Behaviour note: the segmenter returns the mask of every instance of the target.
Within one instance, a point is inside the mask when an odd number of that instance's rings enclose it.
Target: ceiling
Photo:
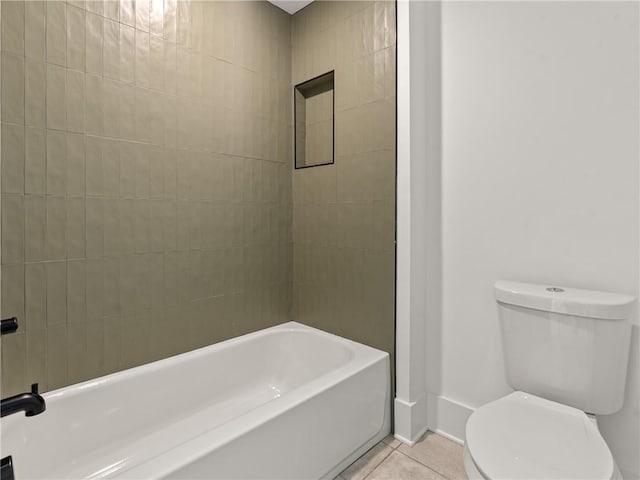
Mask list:
[[[273,4],[290,14],[293,14],[300,10],[309,4],[314,0],[268,0]]]

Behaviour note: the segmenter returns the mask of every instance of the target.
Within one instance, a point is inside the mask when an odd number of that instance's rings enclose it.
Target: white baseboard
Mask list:
[[[459,444],[464,444],[465,438],[465,428],[467,420],[474,410],[469,406],[441,395],[428,394],[420,396],[415,402],[407,402],[399,398],[394,399],[394,437],[409,446],[413,446],[427,430],[435,432]]]
[[[464,440],[459,438],[452,435],[447,432],[437,428],[433,429],[429,429],[429,430],[454,442],[460,445],[464,445],[465,444]]]
[[[398,440],[404,444],[410,447],[414,446],[417,442],[427,431],[427,427],[424,427],[424,429],[420,430],[416,436],[415,440],[410,440],[397,433],[394,433],[394,438]]]
[[[444,436],[460,444],[464,444],[465,438],[465,428],[467,420],[474,410],[473,408],[469,406],[448,398],[441,395],[427,394],[427,409],[428,429]]]
[[[394,437],[408,445],[413,446],[427,430],[427,417],[426,394],[422,394],[415,402],[408,402],[397,397],[394,400]]]

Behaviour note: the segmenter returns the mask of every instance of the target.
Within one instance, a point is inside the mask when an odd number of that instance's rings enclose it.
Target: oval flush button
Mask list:
[[[546,290],[550,292],[557,293],[563,293],[565,290],[561,288],[557,287],[547,287]]]

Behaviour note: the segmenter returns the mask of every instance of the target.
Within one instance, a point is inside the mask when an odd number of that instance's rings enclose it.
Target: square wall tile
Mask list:
[[[26,334],[27,340],[26,344],[27,362],[26,377],[27,383],[38,383],[41,391],[48,390],[46,375],[46,330],[40,329],[38,330],[31,330]]]
[[[27,59],[25,65],[25,124],[29,126],[40,127],[45,127],[45,119],[46,107],[45,103],[46,93],[46,69],[44,63]]]
[[[86,205],[86,218],[85,231],[86,253],[87,258],[97,258],[103,256],[104,240],[104,199],[100,198],[87,198]]]
[[[135,30],[135,82],[137,86],[148,88],[149,86],[149,34],[140,30]]]
[[[85,199],[81,198],[67,198],[66,221],[66,232],[65,236],[66,244],[66,258],[85,258]]]
[[[136,27],[135,4],[135,0],[119,0],[119,14],[121,23],[132,27]]]
[[[99,136],[103,136],[104,122],[104,81],[101,76],[91,75],[86,75],[85,80],[85,130],[87,134]]]
[[[101,16],[105,15],[104,14],[104,4],[107,3],[103,0],[85,0],[85,7],[88,12],[91,12]]]
[[[104,313],[104,273],[105,261],[100,258],[88,259],[85,265],[86,269],[86,285],[87,321],[95,321],[103,317]]]
[[[20,1],[7,2],[2,2],[1,9],[1,39],[2,51],[10,52],[20,56],[24,55],[24,40],[25,34],[24,30],[25,22],[25,3]]]
[[[67,319],[68,323],[77,323],[86,321],[86,285],[85,264],[85,260],[71,260],[67,262]]]
[[[164,16],[163,20],[164,36],[165,40],[176,43],[176,26],[177,4],[177,0],[166,0],[164,3]]]
[[[2,193],[24,193],[25,144],[24,131],[24,127],[5,124],[3,124],[1,130],[1,155]]]
[[[67,121],[67,130],[71,132],[84,133],[84,115],[85,93],[85,77],[84,73],[71,70],[67,70],[67,103],[66,107]]]
[[[46,120],[47,128],[59,130],[66,130],[67,104],[66,100],[67,86],[67,81],[66,70],[62,67],[56,65],[48,64],[47,66],[46,81],[47,85],[46,90],[47,95],[46,102]]]
[[[115,0],[108,0],[103,3],[104,12],[104,16],[109,19],[113,20],[117,22],[119,21],[119,1]]]
[[[2,385],[3,395],[14,395],[19,393],[24,390],[26,383],[26,333],[16,333],[2,338]]]
[[[64,325],[47,328],[47,378],[48,388],[52,390],[64,386],[68,384],[68,371],[67,326]]]
[[[103,85],[103,133],[105,137],[118,138],[120,137],[120,126],[121,122],[120,113],[120,91],[124,86],[120,83],[115,81],[109,80],[105,78]]]
[[[25,268],[23,263],[10,265],[2,264],[2,309],[1,314],[3,318],[11,317],[24,318],[25,292]]]
[[[135,0],[135,9],[136,29],[147,32],[149,31],[150,11],[150,0]]]
[[[25,2],[25,13],[24,34],[25,56],[40,62],[45,62],[45,1],[34,0]]]
[[[40,262],[46,260],[45,241],[46,215],[46,201],[44,195],[27,195],[24,200],[25,206],[25,262]]]
[[[46,201],[46,217],[45,246],[46,256],[47,260],[62,260],[66,258],[66,197],[61,197],[47,196]]]
[[[6,52],[2,52],[1,57],[1,69],[2,73],[1,84],[1,112],[2,122],[24,125],[24,105],[25,75],[24,58]]]
[[[46,134],[44,129],[27,127],[25,130],[25,193],[30,194],[44,194],[46,190],[45,186],[46,176],[45,170],[46,166]]]
[[[66,138],[66,182],[67,194],[71,197],[82,197],[85,193],[85,140],[83,135],[74,133],[67,133]]]
[[[50,0],[45,3],[46,7],[46,53],[47,63],[54,64],[61,66],[66,66],[67,62],[66,53],[66,27],[67,23],[66,14],[66,2],[59,0]]]
[[[135,28],[122,24],[120,24],[119,55],[120,55],[119,66],[120,81],[127,83],[134,83],[135,79]]]
[[[53,130],[47,130],[46,135],[46,193],[50,195],[66,195],[66,136],[65,132]]]
[[[78,324],[70,324],[67,328],[67,340],[68,370],[68,382],[75,383],[81,382],[90,378],[89,366],[88,362],[89,354],[87,347],[87,323],[80,323]]]
[[[100,16],[87,11],[85,15],[85,64],[86,72],[98,75],[103,75],[103,37],[104,19]]]
[[[24,261],[24,199],[23,195],[7,194],[2,194],[2,236],[1,240],[2,256],[2,264],[16,263],[20,263]]]
[[[27,331],[43,330],[47,326],[46,318],[46,309],[47,301],[46,292],[47,280],[45,263],[32,263],[25,266],[25,295],[24,300],[26,308],[25,316]]]
[[[66,13],[67,17],[66,33],[67,35],[66,45],[67,51],[66,50],[67,64],[68,68],[82,72],[85,70],[85,10],[68,5]]]
[[[117,257],[121,252],[120,210],[120,203],[118,199],[107,198],[104,202],[104,211],[103,215],[104,221],[104,256]]]
[[[120,80],[120,24],[116,21],[105,19],[103,31],[104,33],[103,52],[104,70],[104,76],[116,80]]]

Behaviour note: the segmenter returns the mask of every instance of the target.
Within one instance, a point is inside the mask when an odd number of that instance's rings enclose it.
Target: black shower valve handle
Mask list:
[[[16,332],[18,328],[18,322],[16,317],[12,317],[10,318],[4,319],[0,321],[0,335],[2,335]]]

